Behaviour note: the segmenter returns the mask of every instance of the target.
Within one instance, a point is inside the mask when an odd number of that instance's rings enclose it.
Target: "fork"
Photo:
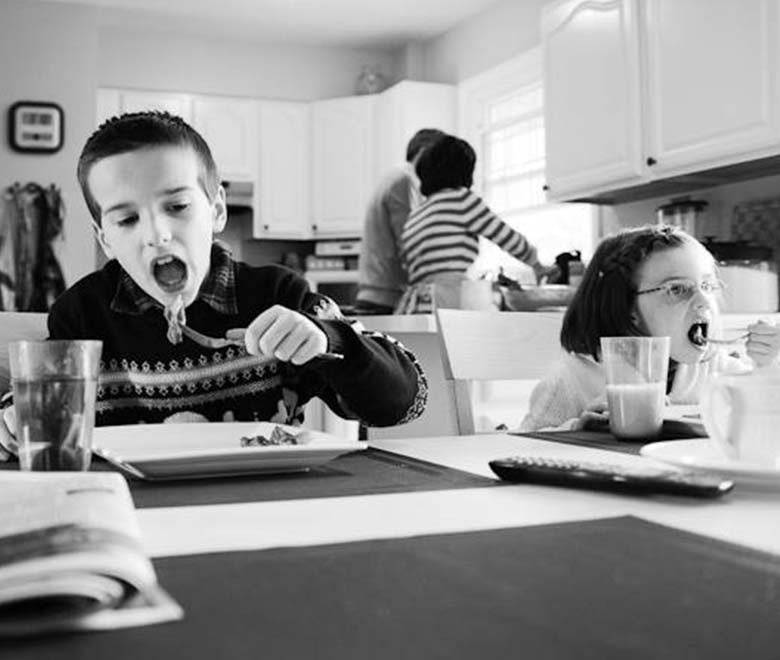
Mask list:
[[[196,343],[206,348],[215,349],[224,348],[228,346],[244,346],[245,342],[243,333],[241,336],[232,338],[222,337],[216,338],[201,333],[181,323],[180,325],[182,333]],[[345,357],[338,353],[326,352],[318,355],[312,359],[330,360],[328,361],[341,360]]]

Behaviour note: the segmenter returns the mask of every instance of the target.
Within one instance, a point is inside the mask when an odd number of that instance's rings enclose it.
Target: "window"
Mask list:
[[[543,99],[539,53],[535,50],[459,85],[460,131],[478,153],[474,187],[494,212],[529,239],[538,248],[540,259],[546,263],[553,263],[557,254],[574,249],[581,251],[585,260],[592,254],[596,233],[596,211],[589,204],[552,204],[546,202],[543,189],[545,163]],[[509,276],[528,282],[535,281],[532,271],[491,243],[483,239],[480,249],[480,257],[471,269],[475,273],[496,273],[501,266]]]

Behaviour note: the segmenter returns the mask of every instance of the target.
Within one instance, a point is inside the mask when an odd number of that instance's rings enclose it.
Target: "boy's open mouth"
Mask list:
[[[160,287],[165,291],[169,293],[173,293],[181,290],[187,282],[187,267],[185,263],[177,257],[169,255],[155,259],[152,263],[152,273],[155,280]]]
[[[688,337],[692,344],[702,347],[707,346],[708,323],[704,322],[695,322],[690,328],[688,332]]]

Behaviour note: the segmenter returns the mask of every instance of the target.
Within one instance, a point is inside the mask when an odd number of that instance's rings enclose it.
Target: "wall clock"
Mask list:
[[[47,102],[21,101],[15,103],[10,107],[8,120],[9,132],[9,140],[11,148],[19,152],[38,153],[52,153],[57,151],[62,147],[64,134],[64,120],[62,108],[58,104]]]

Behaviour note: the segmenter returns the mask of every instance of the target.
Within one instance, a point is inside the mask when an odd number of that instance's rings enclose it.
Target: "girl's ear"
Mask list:
[[[105,234],[101,227],[93,219],[92,224],[93,230],[96,236],[96,238],[102,249],[104,253],[109,260],[113,258],[113,251],[110,246],[105,237]]]
[[[213,211],[214,215],[213,220],[213,234],[220,233],[225,227],[227,220],[227,214],[226,195],[224,187],[220,185],[217,191],[213,204]]]

